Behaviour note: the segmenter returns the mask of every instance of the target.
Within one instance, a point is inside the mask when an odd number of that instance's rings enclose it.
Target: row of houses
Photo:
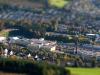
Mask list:
[[[47,15],[44,16],[40,14],[30,12],[20,11],[15,11],[17,12],[13,11],[8,11],[10,12],[4,12],[0,13],[0,19],[3,19],[14,20],[18,21],[23,20],[30,20],[34,21],[34,18],[36,20],[40,20],[41,18],[46,19],[50,19],[49,14],[46,18],[45,16]]]

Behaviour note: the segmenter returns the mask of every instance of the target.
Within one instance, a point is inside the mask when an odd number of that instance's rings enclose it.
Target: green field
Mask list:
[[[72,75],[100,75],[100,68],[68,68],[71,72]]]
[[[65,6],[65,5],[69,3],[69,1],[67,0],[48,0],[50,5],[55,6],[61,8]]]

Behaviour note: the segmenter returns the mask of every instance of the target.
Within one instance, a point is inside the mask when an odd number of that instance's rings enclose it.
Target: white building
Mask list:
[[[31,55],[30,52],[27,56],[28,58],[32,56]]]
[[[14,54],[13,51],[10,51],[10,55],[13,55]]]
[[[0,37],[0,42],[2,42],[6,40],[6,37]]]
[[[8,53],[8,49],[5,49],[4,52],[4,56],[7,57]]]

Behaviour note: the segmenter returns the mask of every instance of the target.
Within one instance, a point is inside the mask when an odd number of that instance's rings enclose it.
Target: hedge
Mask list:
[[[22,73],[26,73],[30,75],[70,75],[70,71],[65,69],[65,68],[54,65],[48,64],[44,62],[40,62],[42,63],[33,61],[25,60],[21,60],[15,59],[17,60],[13,60],[10,58],[0,58],[0,70],[9,72]]]

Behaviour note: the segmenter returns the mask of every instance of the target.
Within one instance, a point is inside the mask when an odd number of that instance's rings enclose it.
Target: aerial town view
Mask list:
[[[100,75],[100,0],[0,0],[0,75]]]

